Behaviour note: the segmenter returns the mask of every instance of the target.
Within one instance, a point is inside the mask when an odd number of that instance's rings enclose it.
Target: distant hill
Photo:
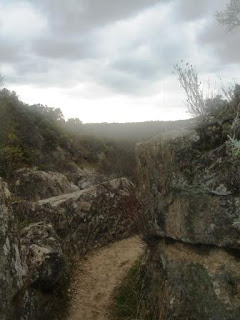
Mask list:
[[[189,123],[192,121],[188,119],[189,120],[167,121],[151,121],[143,122],[121,123],[95,123],[83,124],[81,130],[82,134],[90,135],[94,135],[98,137],[117,140],[126,140],[134,142],[139,142],[148,139],[152,137],[166,132],[170,130],[183,128],[189,125]]]
[[[0,175],[7,180],[11,178],[15,170],[24,167],[34,167],[40,170],[49,170],[61,172],[69,176],[73,175],[79,167],[92,167],[102,173],[121,177],[126,176],[134,179],[136,167],[135,154],[135,143],[146,140],[152,137],[171,130],[186,127],[190,120],[174,121],[156,121],[137,123],[111,123],[83,124],[78,118],[65,120],[60,109],[49,108],[40,104],[32,105],[26,104],[19,100],[15,92],[8,91],[6,88],[0,91]]]

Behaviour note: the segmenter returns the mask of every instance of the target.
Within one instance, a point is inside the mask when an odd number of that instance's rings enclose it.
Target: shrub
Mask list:
[[[175,64],[174,68],[178,75],[178,79],[182,88],[184,89],[186,96],[186,105],[189,113],[194,116],[199,116],[203,119],[206,113],[206,108],[202,85],[198,78],[198,75],[196,71],[191,64],[187,63],[186,62],[185,67],[182,60],[181,63],[183,65]]]

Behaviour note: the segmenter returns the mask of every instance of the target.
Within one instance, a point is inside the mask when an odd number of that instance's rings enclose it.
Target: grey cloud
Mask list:
[[[11,75],[10,81],[15,83],[34,84],[47,87],[55,86],[60,88],[73,86],[81,82],[99,83],[102,87],[109,88],[116,93],[135,95],[146,95],[154,90],[156,82],[170,76],[174,64],[191,55],[192,46],[198,45],[200,60],[203,49],[210,54],[215,49],[215,57],[227,62],[239,62],[238,53],[240,44],[239,37],[236,33],[223,35],[223,30],[213,24],[214,13],[225,0],[204,0],[200,1],[186,0],[159,1],[155,0],[124,0],[120,1],[106,0],[32,0],[31,3],[47,17],[49,30],[43,35],[27,40],[19,48],[17,44],[9,43],[5,40],[1,41],[0,59],[10,63],[15,68],[15,76]],[[137,13],[144,9],[158,4],[160,2],[171,2],[171,13],[162,24],[155,21],[153,26],[148,27],[151,22],[149,18],[140,32],[136,30],[136,39],[129,39],[127,33],[121,36],[122,45],[120,50],[109,51],[105,47],[108,38],[104,36],[103,25],[109,24],[128,17]],[[203,17],[208,17],[202,33],[198,38],[198,44],[194,43],[183,26],[184,22],[195,21]],[[136,56],[136,50],[143,45],[149,47],[149,55]],[[195,65],[199,61],[192,61]]]
[[[62,38],[62,39],[51,36],[51,37],[47,36],[46,38],[42,38],[38,39],[33,42],[33,51],[40,56],[50,58],[70,59],[68,60],[74,59],[78,59],[93,58],[97,56],[96,47],[93,43],[91,39],[77,40],[70,40],[66,38]]]
[[[218,58],[220,64],[225,63],[223,64],[230,63],[240,63],[240,57],[239,53],[240,49],[240,35],[239,30],[236,29],[235,31],[229,32],[226,31],[225,27],[218,24],[215,21],[210,24],[206,28],[199,39],[200,44],[207,46],[209,50],[212,50],[215,54],[216,58]]]
[[[11,63],[17,61],[18,61],[23,58],[24,52],[23,52],[24,50],[20,44],[6,41],[6,40],[0,37],[0,59],[1,63]]]
[[[134,75],[112,70],[105,71],[105,72],[100,75],[98,75],[97,79],[96,79],[99,84],[102,85],[106,86],[110,88],[115,92],[122,94],[135,95],[142,95],[140,94],[146,95],[149,88],[149,82],[144,79],[136,77]],[[143,86],[145,90],[143,92]]]
[[[157,61],[147,60],[145,61],[134,59],[134,57],[129,57],[131,58],[119,59],[111,64],[111,68],[119,70],[127,74],[131,74],[134,76],[147,79],[153,79],[159,72],[159,65],[155,62]]]
[[[192,21],[208,17],[209,18],[214,18],[216,11],[222,9],[225,5],[227,0],[210,0],[212,1],[206,0],[197,1],[191,0],[175,0],[176,2],[176,14],[178,18],[184,21]]]
[[[41,0],[43,1],[34,0],[35,6],[41,9],[48,17],[49,23],[54,32],[59,32],[63,34],[69,33],[78,33],[102,25],[124,18],[142,9],[153,5],[159,2],[165,2],[162,0],[123,0],[119,1],[107,0],[67,0],[69,1],[61,0]]]
[[[134,44],[134,46],[130,47],[125,51],[121,52],[118,56],[111,60],[109,66],[110,70],[109,73],[114,72],[113,82],[112,82],[111,87],[118,91],[119,85],[115,78],[117,74],[126,74],[131,80],[131,86],[121,85],[121,90],[129,88],[129,92],[134,92],[131,87],[135,84],[137,89],[134,91],[138,92],[142,91],[142,88],[152,88],[154,82],[161,80],[171,74],[173,67],[181,58],[190,54],[190,44],[183,41],[184,31],[180,28],[169,28],[169,33],[166,37],[166,31],[159,26],[159,29],[155,30],[153,34],[149,34],[146,29],[146,33],[139,42]],[[145,47],[147,51],[146,56],[142,55],[138,56],[138,48]],[[109,85],[111,77],[110,75],[107,80]],[[157,39],[155,38],[157,33]]]

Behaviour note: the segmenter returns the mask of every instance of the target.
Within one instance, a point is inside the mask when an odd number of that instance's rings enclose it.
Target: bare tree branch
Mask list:
[[[178,74],[178,79],[182,88],[184,89],[186,96],[186,105],[189,113],[193,115],[194,116],[199,116],[203,119],[206,112],[206,109],[204,96],[201,82],[199,81],[197,72],[194,70],[193,66],[188,63],[186,63],[184,67],[183,61],[180,62],[182,62],[182,66],[178,65],[177,63],[174,67],[175,72]]]
[[[224,11],[219,11],[216,13],[216,17],[219,23],[224,25],[227,27],[228,31],[231,31],[237,27],[239,27],[240,25],[240,0],[230,0],[229,5],[228,3]]]

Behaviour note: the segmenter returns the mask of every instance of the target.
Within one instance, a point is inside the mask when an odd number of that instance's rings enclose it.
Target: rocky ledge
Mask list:
[[[125,178],[113,180],[85,189],[39,201],[34,203],[24,202],[15,203],[14,210],[17,214],[21,214],[21,219],[30,223],[43,222],[50,223],[53,227],[60,239],[65,253],[69,254],[74,253],[78,253],[82,254],[93,247],[101,246],[114,240],[125,238],[134,232],[134,214],[137,209],[137,201],[133,184]]]
[[[59,195],[73,192],[79,189],[78,187],[72,183],[69,182],[65,175],[58,172],[54,172],[50,171],[47,172],[29,168],[23,168],[16,171],[14,175],[14,181],[11,186],[11,191],[17,196],[22,199],[28,200],[35,201],[52,197]]]
[[[0,320],[31,320],[46,319],[55,300],[55,292],[64,283],[67,270],[66,265],[71,255],[77,253],[82,255],[88,250],[115,240],[127,237],[134,232],[134,216],[137,206],[134,185],[125,178],[112,180],[81,191],[81,190],[34,202],[30,202],[25,200],[12,203],[11,195],[5,182],[0,177],[0,295],[1,299],[0,310]]]
[[[158,137],[150,141],[138,145],[137,152],[141,193],[146,205],[145,210],[141,218],[145,222],[144,236],[149,245],[143,268],[143,286],[145,290],[145,299],[142,306],[143,317],[148,318],[151,313],[152,319],[172,319],[184,320],[203,319],[231,320],[239,319],[240,305],[240,202],[240,158],[233,155],[231,143],[226,139],[226,133],[219,135],[219,129],[213,126],[206,127],[204,134],[198,132],[194,130],[169,137]]]

